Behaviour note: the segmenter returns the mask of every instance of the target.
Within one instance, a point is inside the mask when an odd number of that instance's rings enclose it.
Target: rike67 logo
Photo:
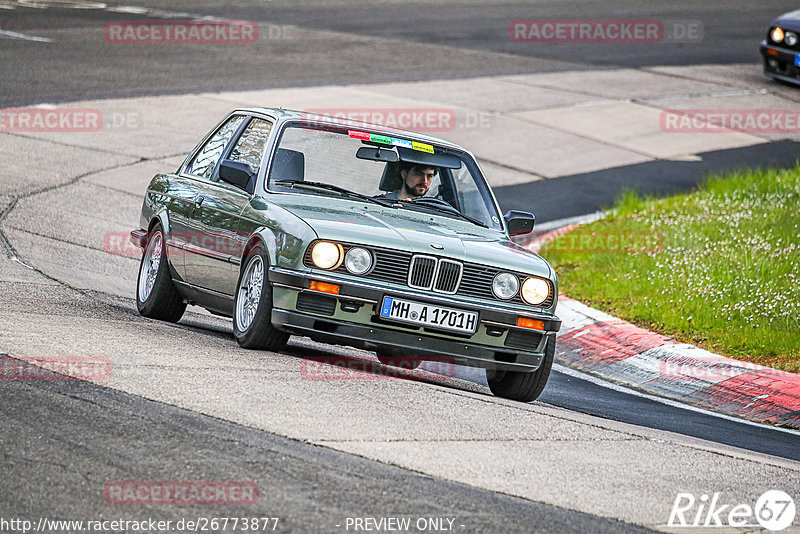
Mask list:
[[[726,503],[719,491],[712,495],[704,494],[698,497],[690,493],[679,493],[674,503],[666,527],[707,528],[731,527],[742,528],[762,528],[771,531],[781,531],[792,525],[796,514],[795,502],[787,493],[779,490],[769,490],[759,497],[754,506],[744,503]]]

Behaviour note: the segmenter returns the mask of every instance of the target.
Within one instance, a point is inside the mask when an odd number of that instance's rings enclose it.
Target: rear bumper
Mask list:
[[[427,294],[417,294],[364,284],[357,284],[335,278],[272,267],[268,277],[273,287],[274,307],[271,320],[274,326],[291,334],[308,336],[321,342],[346,345],[370,350],[393,349],[394,353],[416,359],[445,361],[458,364],[502,370],[531,372],[540,368],[547,344],[553,341],[562,321],[552,314],[507,310],[494,306],[473,305],[468,308],[479,313],[478,331],[470,337],[385,321],[378,316],[377,307],[385,295],[425,302],[467,309],[463,302],[457,303]],[[308,290],[311,279],[340,284],[340,293],[336,295]],[[520,315],[541,320],[546,324],[544,331],[517,327],[516,322]]]

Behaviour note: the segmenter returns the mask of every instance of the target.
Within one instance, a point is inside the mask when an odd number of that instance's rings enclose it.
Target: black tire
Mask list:
[[[539,369],[533,372],[503,371],[495,371],[494,376],[488,377],[489,387],[493,394],[499,397],[525,402],[530,402],[538,398],[544,389],[550,374],[555,354],[555,336],[550,336],[547,343],[543,362]]]
[[[173,283],[168,263],[165,237],[160,224],[156,224],[148,234],[147,239],[140,266],[136,289],[137,308],[141,315],[150,318],[174,323],[180,320],[185,311],[187,304],[178,292]],[[158,248],[158,265],[154,268],[154,257]],[[154,275],[151,285],[148,289],[147,277]]]
[[[268,280],[269,258],[262,245],[258,244],[252,249],[244,261],[237,286],[234,305],[233,326],[234,335],[238,343],[242,348],[251,349],[277,351],[285,346],[289,338],[289,334],[278,330],[271,324],[272,300],[272,287]],[[261,267],[260,284],[256,283],[249,291],[244,284],[250,282],[245,278],[251,274],[251,268],[256,268],[255,264],[260,262]],[[252,291],[256,286],[260,286],[258,297],[253,299]]]

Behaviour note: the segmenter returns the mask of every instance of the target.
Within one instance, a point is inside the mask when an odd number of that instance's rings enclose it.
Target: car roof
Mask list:
[[[256,113],[270,115],[280,122],[285,122],[291,120],[304,120],[315,123],[326,124],[331,124],[356,128],[364,128],[376,133],[383,133],[395,136],[399,136],[432,143],[466,152],[466,149],[448,141],[416,132],[398,129],[376,124],[344,118],[310,112],[280,108],[262,107],[253,107],[251,108],[237,108],[234,112]]]

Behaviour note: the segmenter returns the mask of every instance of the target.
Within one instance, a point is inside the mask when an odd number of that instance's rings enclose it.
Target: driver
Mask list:
[[[397,200],[409,200],[424,196],[428,191],[433,179],[438,174],[438,168],[433,166],[404,162],[400,165],[400,175],[402,182],[401,189],[384,194],[382,198]]]

